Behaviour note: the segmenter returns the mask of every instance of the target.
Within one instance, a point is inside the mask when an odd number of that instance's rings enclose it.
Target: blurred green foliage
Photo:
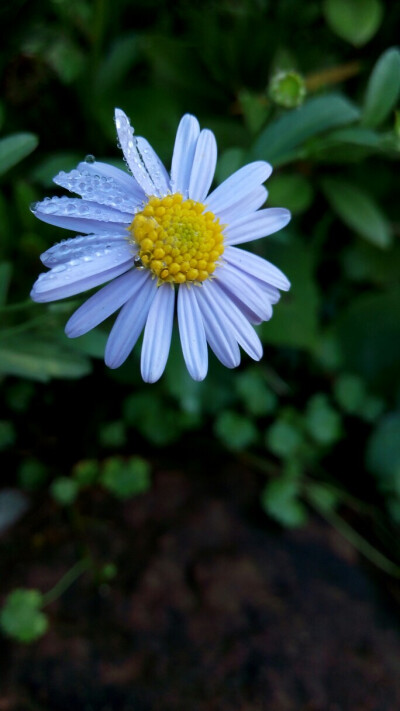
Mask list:
[[[221,456],[240,457],[250,451],[268,476],[260,501],[266,513],[285,526],[304,524],[309,505],[326,512],[354,499],[373,506],[389,531],[382,541],[373,525],[371,535],[400,563],[397,526],[400,522],[400,244],[400,205],[396,166],[400,153],[399,113],[400,57],[395,30],[400,21],[400,5],[376,0],[330,0],[299,3],[295,0],[206,0],[200,7],[188,2],[56,0],[19,0],[0,7],[0,21],[14,31],[5,35],[0,54],[3,79],[0,106],[0,349],[1,397],[0,448],[9,463],[6,483],[42,493],[50,479],[50,495],[61,505],[73,506],[81,489],[101,485],[120,499],[142,493],[150,486],[150,465],[166,448],[179,467],[182,448],[195,437],[221,447]],[[109,324],[82,338],[68,341],[62,327],[80,299],[46,306],[29,303],[29,291],[40,267],[39,254],[67,234],[33,219],[28,204],[49,194],[60,194],[50,179],[60,170],[69,170],[89,152],[123,167],[114,136],[113,107],[125,109],[138,134],[145,134],[168,166],[178,119],[187,110],[216,132],[219,148],[217,183],[249,160],[266,159],[274,165],[268,204],[289,207],[294,215],[288,229],[248,247],[279,266],[292,281],[292,289],[275,308],[274,319],[258,328],[266,353],[258,365],[245,358],[239,370],[227,371],[211,356],[209,377],[203,384],[192,381],[186,372],[176,336],[163,380],[152,387],[140,382],[137,349],[119,371],[108,371],[101,362]],[[64,427],[80,441],[65,405],[69,391],[80,401],[80,379],[90,378],[93,403],[87,442],[57,464],[47,460],[45,443],[36,451],[26,447],[25,436],[32,443],[37,402],[41,404],[42,430],[58,409],[66,409]],[[27,641],[44,625],[38,598],[14,593],[3,612],[2,625],[7,632]],[[32,622],[10,633],[22,601]],[[51,392],[57,377],[57,406]],[[207,467],[207,446],[202,464]]]

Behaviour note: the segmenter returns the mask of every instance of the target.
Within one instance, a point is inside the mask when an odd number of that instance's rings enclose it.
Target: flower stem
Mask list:
[[[43,595],[43,607],[48,605],[57,599],[85,572],[90,568],[91,563],[88,557],[80,560],[70,569],[65,574],[47,593]]]

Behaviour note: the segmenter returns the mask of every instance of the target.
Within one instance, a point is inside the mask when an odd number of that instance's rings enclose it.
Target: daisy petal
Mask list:
[[[290,287],[290,283],[286,276],[274,265],[259,256],[244,250],[229,246],[224,250],[224,260],[236,267],[264,282],[280,289],[287,291]]]
[[[69,198],[65,197],[56,197],[34,204],[31,208],[34,215],[41,220],[50,224],[72,230],[76,232],[91,233],[105,230],[105,225],[108,232],[123,234],[125,229],[131,224],[132,215],[94,202],[87,201],[77,198]]]
[[[92,255],[99,256],[99,252],[107,254],[115,248],[126,249],[128,258],[129,254],[133,256],[137,250],[133,245],[128,245],[126,237],[120,237],[115,234],[103,234],[81,235],[60,242],[54,245],[43,253],[40,258],[44,265],[51,268],[57,265],[87,256],[91,257]]]
[[[210,130],[206,129],[200,132],[197,142],[189,184],[189,198],[197,201],[202,202],[207,195],[214,177],[217,158],[217,146],[214,134]]]
[[[192,292],[194,293],[202,314],[206,337],[209,344],[214,353],[223,365],[229,368],[234,368],[238,366],[240,362],[240,352],[236,341],[231,330],[228,326],[219,306],[212,302],[208,297],[207,290],[201,287]]]
[[[223,290],[234,297],[234,303],[240,307],[240,302],[259,318],[265,321],[270,319],[272,315],[272,307],[270,301],[262,283],[252,278],[239,270],[237,270],[229,264],[227,262],[215,272],[215,276]]]
[[[208,366],[208,357],[206,336],[201,313],[192,288],[185,286],[179,287],[177,307],[180,337],[184,359],[188,370],[192,378],[197,381],[203,380],[207,374]]]
[[[97,161],[91,162],[84,161],[78,164],[77,169],[78,170],[92,173],[93,175],[100,176],[109,177],[116,181],[121,187],[126,189],[127,193],[132,195],[136,199],[140,201],[145,200],[145,195],[142,189],[135,179],[126,172],[112,165]]]
[[[137,149],[143,161],[145,168],[152,180],[155,190],[154,194],[160,196],[165,196],[170,190],[170,179],[167,170],[154,150],[145,138],[141,137],[137,137],[136,140]]]
[[[40,274],[32,289],[31,298],[37,302],[45,302],[65,298],[87,290],[106,282],[126,272],[133,264],[132,256],[125,246],[117,248],[106,254],[102,252],[99,256],[93,255],[89,257],[70,261],[56,266],[48,272]]]
[[[231,221],[250,214],[254,212],[264,205],[268,196],[268,190],[263,186],[261,185],[256,188],[248,195],[246,195],[240,200],[233,205],[224,210],[218,211],[217,215],[220,219],[221,223],[229,224]]]
[[[75,170],[67,172],[61,172],[52,179],[55,183],[65,188],[71,192],[80,195],[84,200],[94,201],[102,205],[106,205],[118,210],[133,214],[137,208],[142,202],[144,197],[135,197],[134,192],[127,189],[112,177],[101,176],[87,170]]]
[[[141,371],[142,377],[145,382],[152,383],[156,382],[161,376],[164,371],[169,352],[172,332],[174,309],[175,293],[168,283],[157,288],[156,294],[151,306],[146,324],[143,341],[141,356]]]
[[[165,184],[166,185],[165,169],[161,169],[161,162],[146,140],[140,137],[136,138],[132,127],[128,118],[123,111],[119,109],[115,109],[115,123],[120,144],[126,161],[134,177],[146,195],[152,195],[161,196],[166,194]]]
[[[260,339],[246,318],[220,287],[217,281],[204,284],[209,295],[209,299],[212,303],[217,304],[223,313],[225,318],[229,324],[234,335],[240,346],[255,360],[260,360],[263,354],[263,348]]]
[[[150,274],[131,269],[130,271],[117,278],[96,293],[77,309],[68,321],[65,327],[65,332],[68,337],[75,338],[84,334],[94,328],[114,313],[130,299],[142,288],[143,282],[150,278]]]
[[[152,303],[157,291],[156,282],[149,277],[140,281],[140,289],[132,296],[129,299],[122,308],[115,322],[111,331],[106,345],[105,354],[105,362],[107,366],[113,369],[118,368],[127,359],[135,345],[144,327]]]
[[[225,241],[227,245],[240,244],[270,235],[286,226],[290,220],[291,216],[290,211],[283,208],[268,208],[263,210],[259,210],[251,215],[246,215],[241,218],[231,222],[225,230],[226,237]]]
[[[255,161],[241,168],[230,176],[209,195],[207,201],[207,206],[214,214],[226,209],[233,205],[247,195],[253,192],[254,189],[258,187],[271,175],[272,167],[267,163],[263,161]]]
[[[189,114],[185,114],[181,120],[177,132],[174,147],[171,168],[171,185],[172,191],[180,193],[185,197],[187,197],[194,156],[195,154],[197,140],[200,132],[199,124],[196,118]]]

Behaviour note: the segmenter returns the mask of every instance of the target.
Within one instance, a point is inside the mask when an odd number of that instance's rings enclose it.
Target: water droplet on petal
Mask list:
[[[30,210],[33,212],[35,212],[39,203],[36,201],[37,202],[32,202],[30,205]]]
[[[91,154],[87,154],[89,155],[86,155],[85,160],[84,158],[85,163],[92,164],[96,161],[95,156]]]
[[[134,267],[138,269],[144,269],[144,267],[143,263],[141,259],[137,254],[134,258],[133,263]]]

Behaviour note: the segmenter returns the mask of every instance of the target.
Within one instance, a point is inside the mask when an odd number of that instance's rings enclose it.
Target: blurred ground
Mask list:
[[[2,683],[1,711],[158,711],[363,711],[395,711],[400,708],[400,642],[396,616],[349,546],[331,529],[315,519],[304,529],[293,532],[274,529],[256,506],[259,483],[253,475],[234,464],[218,475],[211,470],[195,477],[179,471],[159,471],[152,491],[123,505],[101,492],[92,492],[81,502],[79,520],[72,523],[76,539],[71,541],[71,521],[50,501],[40,502],[11,533],[0,538],[1,579],[7,581],[7,590],[22,584],[47,591],[76,560],[77,550],[89,546],[97,560],[116,562],[119,571],[112,583],[95,586],[87,573],[47,610],[51,617],[50,631],[39,643],[26,647],[3,640],[0,666]]]

